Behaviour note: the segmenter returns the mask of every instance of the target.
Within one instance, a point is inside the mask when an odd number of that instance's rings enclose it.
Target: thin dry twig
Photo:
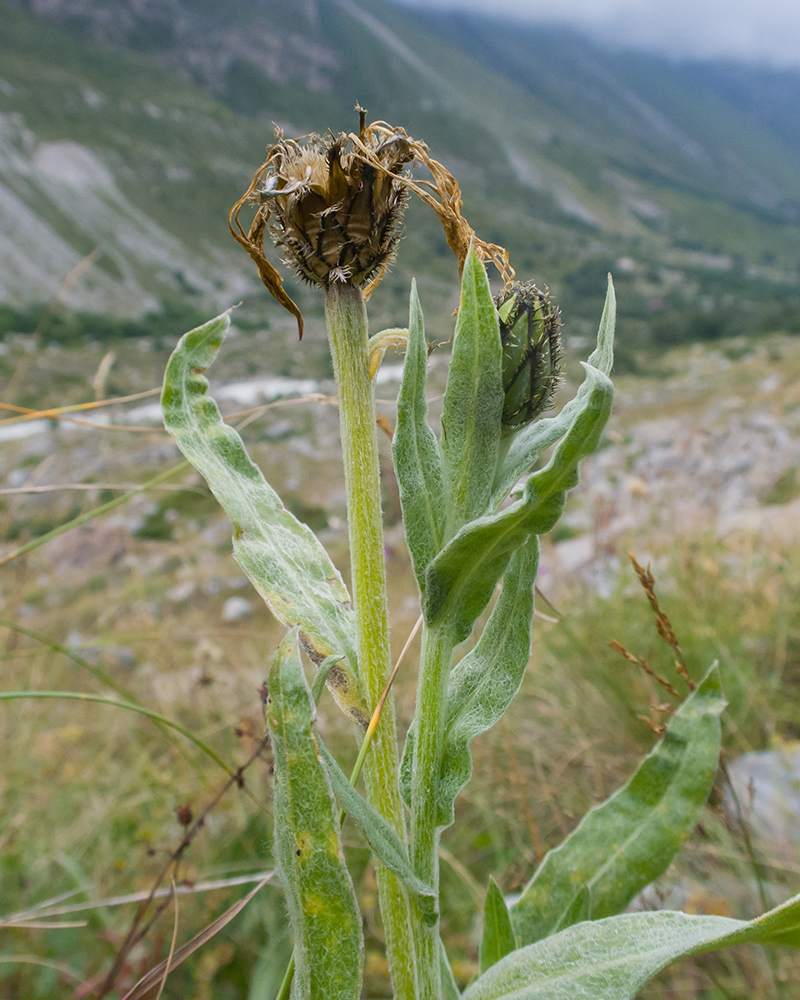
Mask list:
[[[137,490],[140,484],[132,483],[64,483],[35,486],[28,486],[0,489],[0,495],[16,495],[66,491],[92,491],[97,490],[120,491],[130,491]],[[208,491],[199,486],[176,484],[159,484],[151,489],[168,491],[185,492],[191,492],[206,496]]]
[[[261,881],[242,899],[238,901],[188,942],[176,951],[171,962],[162,962],[143,977],[136,986],[124,996],[122,1000],[139,1000],[146,995],[158,981],[165,968],[170,971],[180,964],[227,925],[272,878],[271,874]]]
[[[157,994],[155,1000],[160,1000],[165,987],[167,978],[171,969],[171,965],[175,951],[178,930],[179,908],[178,897],[176,891],[175,877],[171,877],[172,897],[174,901],[175,911],[172,936],[170,948],[164,968],[163,977]]]
[[[6,425],[29,420],[43,418],[53,418],[64,414],[81,411],[92,410],[108,406],[144,399],[161,393],[162,389],[159,387],[121,397],[114,397],[77,404],[73,404],[41,410],[0,402],[0,409],[9,411],[19,414],[19,416],[0,420],[0,425]]]
[[[151,895],[148,891],[133,893],[80,903],[64,905],[56,905],[51,899],[35,906],[0,919],[0,927],[11,926],[15,921],[26,922],[38,915],[43,919],[93,910],[115,907],[143,901],[149,898],[155,899],[169,897],[173,889],[161,888]],[[196,894],[260,882],[266,878],[271,878],[274,872],[262,872],[252,875],[233,876],[228,878],[194,882],[177,886],[175,891],[177,895]],[[79,889],[55,899],[63,898],[87,890]]]
[[[0,955],[0,963],[29,964],[51,969],[54,970],[65,977],[79,983],[84,979],[81,974],[73,969],[64,962],[60,962],[47,960],[35,955],[17,954],[11,954],[9,955]]]
[[[187,828],[181,841],[154,880],[151,890],[137,909],[128,932],[116,955],[111,968],[99,988],[98,997],[102,1000],[113,988],[116,980],[130,952],[147,934],[169,904],[169,897],[155,909],[154,913],[143,923],[145,917],[162,883],[168,875],[177,873],[178,866],[195,837],[205,824],[207,818],[231,788],[235,786],[240,788],[244,787],[244,773],[260,756],[269,743],[268,733],[258,743],[247,761],[231,775],[197,817]]]

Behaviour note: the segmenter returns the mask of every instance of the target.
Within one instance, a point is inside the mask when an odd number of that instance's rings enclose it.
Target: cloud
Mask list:
[[[680,57],[730,58],[779,66],[800,66],[800,3],[796,0],[762,0],[761,4],[748,0],[560,0],[557,6],[548,0],[493,0],[492,13],[542,23],[559,23],[578,27],[605,41]],[[421,6],[486,13],[486,0],[417,0]]]

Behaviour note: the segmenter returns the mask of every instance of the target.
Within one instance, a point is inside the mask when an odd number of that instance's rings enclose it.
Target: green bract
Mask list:
[[[502,421],[505,428],[517,428],[528,424],[542,413],[551,402],[559,382],[561,366],[560,324],[558,311],[546,293],[540,291],[533,282],[515,282],[496,299],[503,353],[502,371],[504,398]]]

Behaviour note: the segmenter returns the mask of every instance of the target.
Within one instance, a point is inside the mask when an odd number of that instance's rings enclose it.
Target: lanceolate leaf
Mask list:
[[[587,909],[580,896],[587,893],[592,921],[621,912],[633,896],[664,871],[696,823],[710,791],[717,768],[720,748],[720,714],[726,703],[721,693],[718,669],[714,665],[701,684],[675,713],[663,737],[629,782],[606,801],[589,812],[570,836],[557,848],[549,852],[511,911],[514,928],[524,946],[564,929],[582,918]]]
[[[443,743],[442,766],[436,792],[438,800],[438,824],[445,828],[453,823],[455,799],[469,779],[471,772],[470,744],[473,739],[495,725],[505,712],[519,689],[530,657],[535,580],[538,564],[539,543],[537,536],[531,536],[512,557],[505,575],[501,592],[478,643],[453,669],[450,677]],[[406,802],[410,802],[410,788],[415,736],[413,723],[407,735],[401,766],[401,791]]]
[[[503,500],[522,477],[529,473],[543,451],[561,438],[567,430],[576,413],[581,407],[585,397],[592,387],[592,381],[589,374],[573,399],[569,401],[555,417],[546,418],[533,423],[513,434],[505,434],[501,442],[500,455],[492,495],[492,506]],[[613,284],[609,274],[607,295],[598,333],[597,346],[587,362],[608,377],[613,365],[613,344],[616,316],[616,302]]]
[[[439,944],[440,968],[442,991],[442,1000],[459,1000],[460,994],[444,945],[440,937]]]
[[[424,574],[429,563],[441,548],[445,521],[445,493],[439,444],[427,421],[427,404],[425,393],[428,353],[422,314],[414,281],[411,288],[409,330],[402,384],[398,398],[397,423],[393,440],[393,457],[400,493],[406,537],[414,570],[421,590],[424,586]]]
[[[538,539],[534,534],[514,554],[505,575],[501,592],[478,643],[453,669],[449,687],[441,774],[438,791],[441,826],[448,826],[453,822],[455,798],[469,779],[471,771],[470,743],[477,736],[494,726],[503,715],[520,688],[530,658],[532,621],[534,606],[534,584],[537,572],[539,548]]]
[[[466,523],[487,512],[496,467],[504,396],[502,385],[502,350],[498,319],[484,267],[471,247],[464,264],[458,317],[442,411],[442,453],[448,501],[445,537],[451,537]]]
[[[480,964],[481,974],[516,949],[516,941],[505,900],[495,880],[490,876],[483,913],[483,928],[480,949]]]
[[[744,943],[782,944],[800,948],[800,895],[756,920],[747,922],[712,916],[695,916],[669,911],[628,914],[576,925],[556,935],[515,951],[478,978],[463,995],[464,1000],[632,1000],[641,986],[676,959]]]
[[[162,401],[165,424],[183,453],[203,476],[234,526],[234,556],[279,621],[288,627],[300,626],[300,641],[317,666],[330,655],[340,655],[345,659],[330,671],[328,685],[341,707],[356,722],[366,727],[370,714],[359,691],[353,618],[348,591],[321,543],[307,526],[298,521],[284,506],[247,453],[238,433],[222,421],[216,402],[207,395],[208,383],[204,373],[212,362],[230,324],[227,313],[184,335],[167,365]]]
[[[452,625],[456,642],[463,641],[470,633],[476,619],[486,606],[512,554],[530,534],[543,534],[553,527],[563,509],[566,492],[578,483],[578,462],[594,450],[610,413],[614,389],[607,377],[587,364],[587,380],[591,383],[570,426],[547,466],[528,479],[522,499],[496,514],[478,519],[467,525],[445,547],[428,567],[423,608],[428,626],[441,621]]]
[[[294,936],[295,968],[292,997],[298,1000],[326,1000],[331,997],[352,1000],[360,999],[363,964],[363,942],[359,909],[341,847],[338,817],[331,789],[312,726],[315,710],[301,666],[296,629],[287,635],[278,650],[269,675],[269,703],[267,715],[274,758],[275,854]]]
[[[436,893],[433,888],[420,880],[414,873],[408,858],[406,850],[395,830],[355,789],[330,752],[320,739],[318,749],[325,764],[334,793],[340,805],[351,817],[367,841],[379,861],[402,880],[410,890],[421,897],[421,908],[433,923],[436,919],[437,909]]]

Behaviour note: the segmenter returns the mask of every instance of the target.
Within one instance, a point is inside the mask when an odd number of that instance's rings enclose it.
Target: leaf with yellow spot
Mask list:
[[[363,967],[363,942],[360,912],[342,851],[338,815],[326,769],[322,761],[313,727],[315,708],[300,660],[297,629],[282,641],[270,671],[268,720],[274,757],[275,858],[285,895],[295,943],[295,967],[292,1000],[359,1000]]]

